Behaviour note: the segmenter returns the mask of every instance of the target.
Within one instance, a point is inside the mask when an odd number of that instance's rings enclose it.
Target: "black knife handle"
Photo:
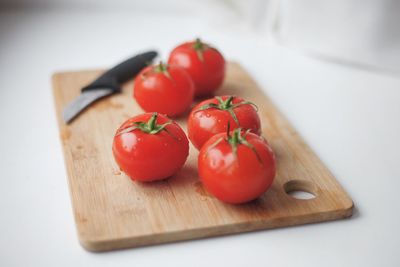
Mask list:
[[[124,83],[138,74],[142,69],[151,64],[153,60],[157,55],[157,51],[150,51],[135,56],[130,58],[107,71],[94,81],[90,84],[81,89],[82,92],[89,90],[95,90],[99,88],[105,88],[112,89],[115,93],[121,91],[120,84]]]

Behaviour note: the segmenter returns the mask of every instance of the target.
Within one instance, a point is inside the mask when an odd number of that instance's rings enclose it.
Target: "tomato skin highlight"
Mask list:
[[[166,72],[155,71],[158,65],[145,68],[135,79],[134,84],[133,96],[144,111],[149,112],[156,112],[167,115],[172,117],[179,116],[189,109],[193,100],[195,88],[194,84],[189,75],[184,69],[178,66],[163,66],[167,68]]]
[[[274,153],[266,141],[260,136],[250,133],[245,138],[254,148],[259,156],[260,160],[252,149],[242,144],[237,146],[237,154],[235,155],[230,144],[225,140],[215,145],[215,144],[221,137],[225,137],[226,133],[221,133],[216,135],[209,139],[200,151],[198,159],[199,176],[206,189],[218,199],[226,203],[237,204],[248,202],[257,198],[269,189],[273,182],[276,171],[276,165]]]
[[[196,41],[190,41],[182,44],[173,49],[169,57],[168,64],[181,66],[188,72],[195,84],[195,96],[205,96],[210,95],[222,85],[225,75],[225,60],[222,54],[216,49],[206,44],[202,44],[204,48],[201,52],[203,56],[199,57],[199,51],[195,49]]]
[[[201,149],[204,143],[217,133],[226,133],[228,123],[230,124],[231,130],[238,128],[240,126],[243,130],[250,129],[254,134],[261,135],[261,124],[260,119],[256,110],[252,105],[248,104],[242,105],[235,108],[233,110],[239,122],[239,126],[235,121],[231,114],[226,110],[221,110],[214,108],[200,110],[201,107],[211,103],[218,104],[218,101],[215,97],[201,102],[192,109],[188,119],[188,136],[193,145],[199,150]],[[234,97],[232,104],[237,104],[242,102],[245,100],[239,97]],[[221,96],[222,100],[227,100],[230,96]]]
[[[161,180],[169,177],[176,173],[184,164],[189,154],[189,142],[184,132],[178,124],[174,122],[165,126],[166,131],[161,131],[156,134],[151,134],[143,132],[139,129],[135,129],[129,132],[118,134],[120,130],[125,128],[133,122],[147,122],[153,114],[151,113],[146,113],[131,118],[124,122],[118,130],[114,137],[112,149],[114,157],[121,170],[133,180],[146,182],[150,181]],[[163,124],[171,120],[167,117],[159,114],[156,120],[157,124]]]

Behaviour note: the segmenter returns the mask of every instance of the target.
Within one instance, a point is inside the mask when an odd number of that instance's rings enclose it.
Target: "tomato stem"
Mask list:
[[[236,145],[240,143],[240,131],[236,131],[239,129],[237,129],[233,131],[233,134],[231,138],[230,142],[232,145]]]
[[[154,112],[150,118],[147,122],[133,122],[127,125],[126,126],[126,127],[122,129],[117,132],[117,135],[119,135],[130,132],[137,129],[148,134],[157,134],[162,131],[164,131],[168,134],[175,139],[175,138],[166,128],[166,126],[173,123],[172,120],[165,122],[167,123],[161,124],[157,124],[157,121],[158,113]]]
[[[220,110],[224,110],[228,111],[238,126],[240,126],[239,122],[235,113],[234,110],[236,108],[243,105],[252,105],[258,112],[258,108],[253,102],[247,101],[243,101],[239,103],[233,104],[233,99],[234,101],[235,96],[230,96],[225,100],[224,100],[219,96],[214,97],[218,100],[218,104],[212,103],[206,104],[200,107],[196,112],[212,108],[215,108]]]
[[[158,115],[157,113],[153,113],[151,117],[147,123],[149,130],[151,131],[155,129],[157,117]]]
[[[201,40],[200,38],[196,38],[193,46],[195,50],[202,50],[204,46],[204,45]]]
[[[168,77],[169,79],[173,79],[172,78],[168,70],[169,69],[169,65],[164,63],[161,61],[160,60],[159,64],[158,64],[153,67],[153,71],[156,73],[161,73]]]
[[[221,137],[214,142],[214,143],[209,146],[208,151],[215,147],[220,143],[223,141],[225,141],[229,143],[232,149],[232,151],[235,157],[237,157],[237,149],[239,145],[243,145],[251,149],[256,156],[259,163],[263,163],[260,156],[253,145],[246,140],[246,137],[250,131],[250,129],[246,130],[246,131],[242,136],[242,130],[241,128],[237,128],[231,132],[230,129],[230,122],[228,122],[227,127],[226,137]]]
[[[244,145],[252,150],[256,156],[259,162],[262,163],[261,158],[253,145],[246,140],[246,137],[250,130],[247,130],[244,135],[240,134],[242,133],[242,129],[240,128],[234,129],[231,136],[230,129],[230,125],[228,122],[228,129],[227,133],[226,140],[231,146],[234,155],[237,156],[237,149],[239,145]]]
[[[232,107],[232,102],[234,98],[234,96],[230,96],[227,100],[223,101],[222,101],[221,105],[223,109],[228,109]]]
[[[204,57],[203,53],[209,46],[206,44],[202,42],[200,38],[196,38],[195,42],[193,44],[193,49],[195,50],[200,61],[202,62],[204,61]]]

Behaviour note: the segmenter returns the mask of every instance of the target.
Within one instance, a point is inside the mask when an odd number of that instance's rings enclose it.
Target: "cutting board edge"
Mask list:
[[[149,246],[168,243],[192,240],[198,240],[215,237],[242,234],[278,228],[284,228],[323,222],[328,222],[342,219],[349,218],[353,215],[354,204],[351,200],[351,205],[342,209],[303,215],[297,217],[277,218],[273,220],[264,221],[264,220],[248,222],[201,228],[181,230],[155,234],[122,238],[100,240],[95,240],[85,239],[78,231],[78,238],[81,245],[85,250],[92,252],[105,252],[120,249],[124,249]]]

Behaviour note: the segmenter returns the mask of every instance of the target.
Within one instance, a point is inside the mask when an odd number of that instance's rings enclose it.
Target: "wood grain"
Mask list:
[[[338,219],[351,216],[353,203],[329,171],[247,73],[237,63],[229,63],[226,80],[222,88],[217,91],[219,95],[229,94],[238,95],[258,105],[263,127],[263,134],[269,141],[277,155],[277,176],[271,189],[256,201],[242,205],[231,205],[222,203],[207,193],[199,181],[197,173],[197,150],[191,146],[189,159],[179,173],[165,181],[149,183],[133,182],[120,171],[113,158],[111,148],[114,133],[120,124],[128,118],[143,112],[132,98],[132,81],[124,85],[122,94],[115,95],[94,104],[69,125],[65,125],[61,116],[63,108],[80,93],[80,88],[90,82],[102,72],[98,70],[56,73],[52,75],[55,103],[74,213],[79,239],[84,248],[93,251],[101,251],[228,234]],[[310,200],[298,200],[285,193],[296,189],[309,191],[317,197]],[[177,120],[181,126],[186,129],[185,116]]]

